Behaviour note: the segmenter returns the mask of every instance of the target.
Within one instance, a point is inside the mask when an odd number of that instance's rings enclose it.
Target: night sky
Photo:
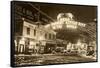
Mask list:
[[[74,19],[77,21],[86,23],[91,22],[96,18],[97,18],[97,7],[95,6],[88,6],[74,5],[66,5],[68,4],[64,5],[60,4],[61,5],[49,4],[38,4],[40,5],[40,9],[44,12],[55,20],[56,20],[58,14],[61,13],[68,13],[70,12],[74,15]]]
[[[57,19],[57,15],[60,13],[72,13],[74,16],[74,20],[85,23],[92,22],[93,22],[94,19],[97,19],[97,6],[82,5],[78,5],[64,4],[60,4],[50,3],[46,3],[32,2],[27,2],[25,3],[28,5],[27,8],[29,6],[30,9],[32,9],[31,5],[30,7],[28,3],[30,3],[36,7],[38,8],[39,7],[41,8],[39,9],[48,15],[53,19],[56,20]],[[18,2],[18,3],[26,5],[24,4],[25,2],[24,2]]]

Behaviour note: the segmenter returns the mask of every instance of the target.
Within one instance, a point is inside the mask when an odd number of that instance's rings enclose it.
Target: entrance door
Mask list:
[[[20,44],[19,49],[19,53],[24,53],[24,45],[22,44]]]
[[[52,53],[52,52],[55,48],[55,44],[46,44],[45,50],[44,48],[45,53]]]

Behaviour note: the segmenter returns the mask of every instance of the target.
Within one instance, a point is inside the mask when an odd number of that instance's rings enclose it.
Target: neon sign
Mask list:
[[[57,21],[47,25],[44,27],[50,27],[50,26],[54,29],[63,29],[64,28],[63,25],[67,28],[73,29],[77,29],[79,27],[77,26],[84,27],[86,26],[86,24],[79,22],[78,22],[74,20],[73,19],[73,15],[70,13],[67,14],[66,12],[65,16],[62,12],[61,14],[58,14],[57,19]],[[64,16],[63,17],[63,15],[64,15]]]

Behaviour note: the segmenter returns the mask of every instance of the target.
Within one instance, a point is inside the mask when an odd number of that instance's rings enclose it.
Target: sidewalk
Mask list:
[[[14,56],[45,56],[48,55],[46,56],[52,55],[56,55],[54,54],[35,54],[27,55],[23,54],[19,54]]]
[[[96,56],[92,57],[94,56],[91,56],[81,55],[81,57],[92,59],[96,60]]]

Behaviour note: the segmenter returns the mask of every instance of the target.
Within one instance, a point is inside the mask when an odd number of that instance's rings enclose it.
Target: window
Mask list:
[[[27,28],[27,35],[30,35],[30,28]]]
[[[53,35],[51,33],[51,39],[53,39]]]
[[[47,34],[45,34],[45,39],[47,39]]]
[[[55,39],[55,35],[53,35],[53,39]]]
[[[36,29],[34,29],[34,36],[36,36]]]
[[[51,34],[49,34],[49,39],[51,39]]]

